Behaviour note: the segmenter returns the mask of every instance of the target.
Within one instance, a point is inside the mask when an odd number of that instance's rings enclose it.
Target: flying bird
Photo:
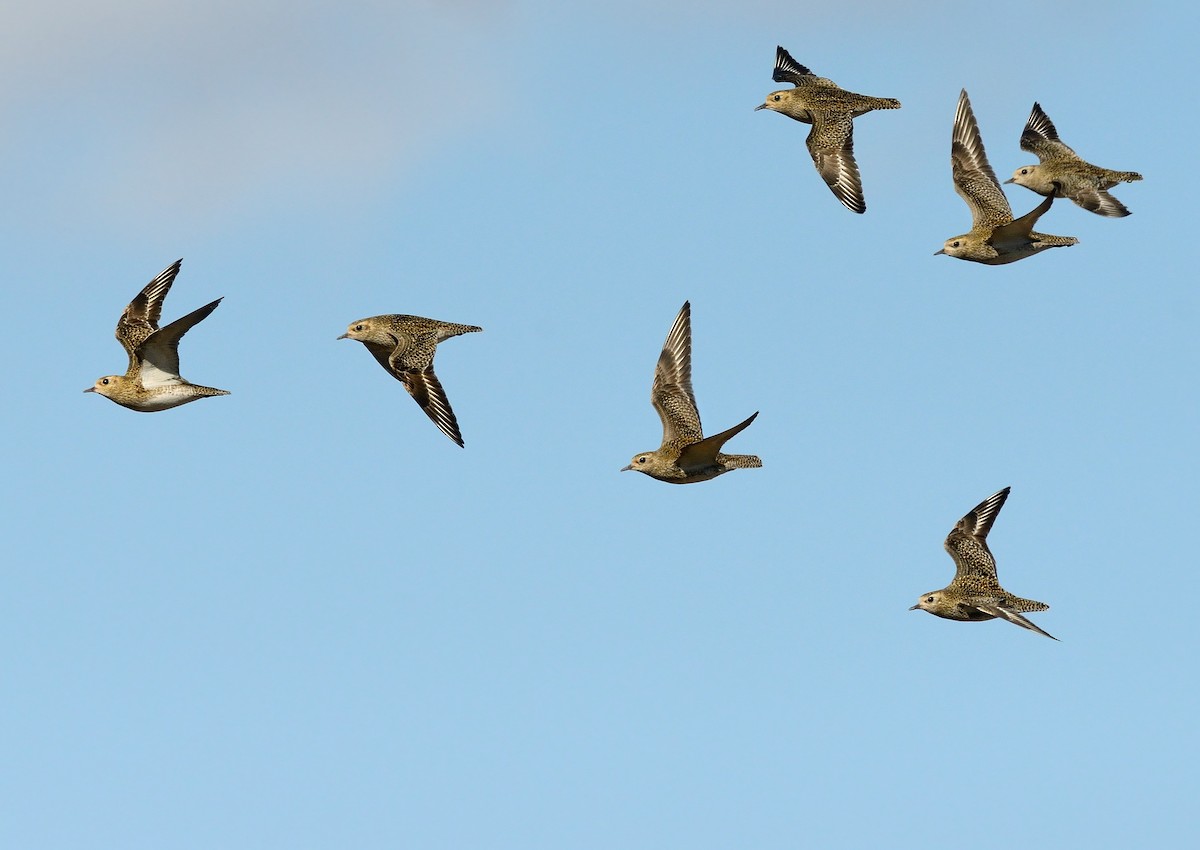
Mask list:
[[[762,467],[762,461],[755,455],[727,455],[719,451],[727,441],[750,425],[757,416],[756,412],[738,425],[708,438],[704,438],[692,387],[691,374],[691,341],[690,302],[685,302],[668,334],[657,363],[652,388],[651,400],[662,421],[663,429],[662,444],[658,450],[637,454],[622,471],[635,470],[667,483],[684,484],[709,480],[734,469]]]
[[[924,594],[910,610],[923,610],[943,618],[962,621],[983,621],[1000,617],[1027,629],[1057,640],[1022,615],[1027,612],[1048,610],[1048,604],[1014,596],[1005,591],[998,582],[995,560],[986,543],[986,538],[1011,489],[1006,487],[983,501],[964,516],[949,534],[944,545],[956,564],[955,577],[946,588]]]
[[[1039,164],[1020,167],[1006,183],[1016,183],[1044,196],[1070,199],[1082,208],[1102,216],[1121,217],[1128,216],[1131,212],[1107,190],[1122,182],[1141,181],[1142,174],[1130,171],[1117,171],[1093,165],[1085,161],[1060,140],[1055,125],[1036,101],[1020,139],[1020,148],[1038,156]]]
[[[346,333],[337,338],[360,341],[388,373],[398,380],[437,427],[460,447],[464,446],[458,423],[444,390],[432,367],[437,345],[443,340],[466,333],[483,331],[480,327],[441,321],[417,316],[398,314],[386,314],[362,319],[351,323]]]
[[[1032,230],[1038,219],[1050,208],[1053,198],[1049,197],[1030,212],[1014,220],[1010,206],[988,161],[978,126],[965,89],[961,92],[955,117],[952,139],[952,176],[955,189],[972,211],[973,225],[969,232],[946,240],[943,248],[935,253],[990,265],[1006,264],[1034,255],[1046,249],[1073,245],[1078,242],[1077,238],[1042,234]]]
[[[222,299],[215,300],[160,329],[159,324],[163,303],[181,267],[181,258],[150,281],[125,309],[117,324],[115,335],[129,357],[125,375],[110,375],[101,378],[83,392],[95,392],[127,408],[140,412],[155,412],[179,406],[201,398],[228,395],[228,391],[191,383],[180,376],[178,347],[181,339],[189,330],[213,312]]]
[[[853,119],[876,109],[896,109],[902,106],[897,99],[866,96],[842,89],[829,79],[819,77],[797,61],[781,46],[777,46],[776,62],[773,74],[773,81],[793,84],[794,89],[772,92],[756,110],[768,109],[813,126],[805,142],[818,172],[836,197],[853,212],[863,213],[866,208],[859,169],[853,154]]]

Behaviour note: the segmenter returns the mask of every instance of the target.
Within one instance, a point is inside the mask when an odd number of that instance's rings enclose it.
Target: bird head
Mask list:
[[[388,332],[387,328],[375,320],[369,318],[359,320],[350,324],[346,333],[338,337],[338,339],[351,339],[366,343],[394,344],[395,340]]]
[[[936,614],[943,602],[943,593],[940,591],[931,591],[921,595],[916,604],[911,606],[909,610],[923,610]]]
[[[945,240],[942,250],[936,251],[934,255],[946,255],[962,259],[975,259],[979,246],[965,234]]]
[[[1009,180],[1004,181],[1005,184],[1015,184],[1023,186],[1043,195],[1051,194],[1054,188],[1052,183],[1047,181],[1039,170],[1037,165],[1028,165],[1017,169]]]
[[[634,456],[629,465],[623,467],[620,471],[638,471],[656,478],[665,478],[678,477],[670,474],[677,469],[674,465],[661,459],[653,452],[646,452]]]
[[[98,378],[93,386],[86,389],[82,392],[94,392],[109,398],[120,395],[122,390],[131,383],[130,379],[124,376],[111,375]]]

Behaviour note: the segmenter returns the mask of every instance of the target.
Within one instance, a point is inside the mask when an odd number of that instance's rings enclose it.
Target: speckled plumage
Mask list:
[[[350,325],[348,331],[337,339],[352,339],[362,342],[384,369],[401,383],[435,425],[461,448],[464,444],[455,414],[433,369],[433,363],[438,343],[451,337],[471,332],[482,332],[481,327],[446,322],[417,316],[398,314],[386,314],[358,320]]]
[[[711,437],[704,437],[691,383],[691,343],[690,302],[684,303],[667,337],[656,365],[651,400],[662,421],[663,429],[662,444],[658,450],[638,454],[622,471],[635,470],[667,483],[684,484],[709,480],[734,469],[762,467],[761,459],[752,455],[727,455],[719,451],[727,441],[750,425],[757,416],[757,412],[736,426]]]
[[[1080,157],[1060,139],[1054,124],[1036,101],[1020,139],[1020,148],[1038,156],[1039,164],[1024,166],[1016,170],[1011,178],[1004,182],[1023,186],[1041,195],[1069,199],[1084,209],[1103,216],[1122,217],[1129,215],[1130,211],[1106,190],[1123,182],[1139,181],[1143,179],[1139,173],[1128,171],[1117,171],[1093,165]]]
[[[999,617],[1048,637],[1054,637],[1021,615],[1027,612],[1048,610],[1049,606],[1043,603],[1014,596],[1005,591],[998,582],[995,560],[986,543],[986,537],[1011,489],[1007,487],[983,501],[964,516],[946,538],[945,547],[956,564],[956,575],[946,588],[924,594],[910,610],[923,610],[943,618],[962,621],[984,621]]]
[[[961,93],[956,112],[952,137],[952,176],[955,189],[972,211],[973,224],[970,232],[947,239],[942,249],[934,253],[991,265],[1007,264],[1028,257],[1050,248],[1074,245],[1079,241],[1075,238],[1038,233],[1032,230],[1038,219],[1050,208],[1053,199],[1049,197],[1030,212],[1014,220],[1010,206],[987,159],[981,135],[965,89]]]
[[[160,329],[158,325],[164,300],[181,267],[181,258],[149,282],[125,309],[118,321],[115,336],[127,352],[128,364],[126,374],[104,376],[83,392],[95,392],[126,408],[141,412],[155,412],[176,407],[204,397],[228,395],[228,391],[190,383],[179,375],[178,345],[185,333],[213,312],[222,299],[215,300]]]
[[[859,169],[853,154],[853,119],[874,110],[901,108],[897,99],[865,96],[842,89],[829,79],[818,77],[806,67],[795,61],[784,48],[778,46],[773,77],[774,81],[793,83],[794,89],[772,92],[756,110],[769,109],[812,126],[806,144],[818,172],[836,197],[848,208],[857,213],[863,213],[866,208]]]

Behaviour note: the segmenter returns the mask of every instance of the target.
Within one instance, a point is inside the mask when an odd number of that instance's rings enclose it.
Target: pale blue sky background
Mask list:
[[[170,3],[113,1],[9,6],[0,33],[0,151],[7,465],[2,608],[0,846],[16,848],[1012,848],[1183,846],[1196,838],[1195,531],[1197,305],[1193,239],[1195,12],[1157,4],[780,3]],[[1003,176],[1032,159],[1016,143],[1035,98],[1083,157],[1147,176],[1115,191],[1135,215],[1110,221],[1059,201],[1039,226],[1081,244],[997,269],[931,255],[970,221],[950,182],[949,143],[956,98],[968,88],[994,169]],[[648,396],[655,358],[683,300],[693,301],[695,392],[710,432],[762,413],[729,449],[760,454],[765,467],[683,489],[616,471],[661,436]],[[123,306],[177,256],[186,258],[163,315],[168,321],[222,295],[223,305],[182,343],[184,376],[234,393],[155,415],[138,415],[80,390],[125,364],[112,330]],[[904,107],[855,122],[868,214],[847,212],[814,174],[799,123],[753,109],[770,90],[775,44],[850,90],[902,99]],[[1014,490],[989,539],[1008,589],[1052,604],[1037,620],[1060,644],[1002,623],[957,624],[905,609],[953,574],[941,541],[964,511],[1007,484]],[[358,344],[334,341],[351,319],[400,311],[484,326],[440,347],[438,366],[468,445],[454,447]],[[1039,199],[1007,186],[1018,215]]]

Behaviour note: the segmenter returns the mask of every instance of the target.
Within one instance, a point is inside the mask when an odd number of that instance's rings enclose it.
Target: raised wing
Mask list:
[[[999,248],[1023,246],[1029,243],[1032,230],[1039,218],[1050,209],[1054,198],[1050,194],[1032,210],[1018,219],[995,227],[989,240],[992,245]]]
[[[683,447],[677,460],[677,465],[686,472],[697,471],[711,467],[716,462],[716,457],[726,442],[746,428],[757,418],[757,411],[742,422],[725,431]]]
[[[1036,101],[1020,138],[1020,147],[1038,156],[1040,162],[1056,160],[1076,160],[1080,159],[1074,151],[1060,140],[1054,124]]]
[[[956,112],[952,136],[952,175],[955,188],[971,210],[973,219],[973,228],[992,227],[1009,223],[1013,218],[1010,206],[988,161],[977,123],[965,88],[961,93]]]
[[[213,312],[222,299],[220,298],[152,333],[139,348],[139,358],[138,375],[144,388],[148,389],[158,386],[181,383],[179,364],[178,346],[181,339],[189,330]]]
[[[129,356],[131,372],[136,368],[138,361],[137,349],[154,331],[158,330],[163,303],[181,267],[182,257],[161,272],[143,288],[139,294],[128,304],[118,321],[115,334]]]
[[[995,561],[986,543],[986,537],[998,513],[1008,496],[1011,489],[1007,487],[982,502],[965,515],[948,535],[944,545],[956,564],[955,581],[970,579],[975,583],[998,588]]]
[[[651,400],[663,423],[663,443],[693,443],[702,439],[702,429],[691,382],[691,343],[690,302],[685,302],[667,336],[655,369]]]
[[[816,79],[815,75],[805,66],[798,62],[781,46],[777,46],[776,62],[772,77],[775,82],[789,82],[796,86],[809,83]]]

